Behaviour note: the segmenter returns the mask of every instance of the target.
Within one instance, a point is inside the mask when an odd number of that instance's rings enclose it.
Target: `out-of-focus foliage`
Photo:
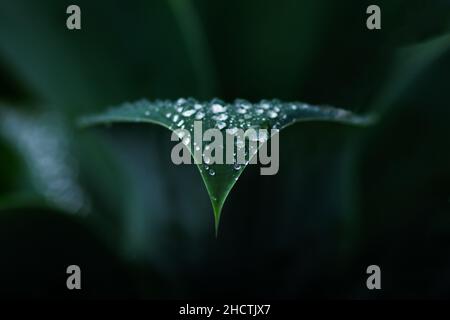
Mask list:
[[[382,10],[382,30],[372,31],[365,29],[367,1],[338,2],[329,0],[239,1],[176,0],[166,1],[76,1],[82,10],[82,30],[70,31],[65,27],[66,9],[71,1],[48,0],[44,1],[6,0],[0,2],[0,175],[1,295],[78,296],[64,289],[66,265],[79,263],[87,276],[84,296],[195,297],[419,297],[450,295],[449,235],[450,193],[449,103],[450,63],[448,36],[450,29],[450,3],[444,0],[424,1],[377,1]],[[170,133],[156,127],[130,125],[107,131],[79,131],[74,120],[82,114],[97,112],[104,107],[143,97],[154,99],[174,99],[190,95],[203,100],[218,96],[227,101],[240,97],[253,101],[275,98],[341,106],[360,113],[374,112],[382,115],[377,125],[367,130],[311,123],[284,129],[280,147],[281,159],[279,175],[261,177],[257,168],[247,168],[224,207],[220,237],[213,237],[209,201],[194,166],[174,166],[170,160]],[[368,292],[365,287],[365,268],[370,264],[380,264],[383,274],[383,293]]]

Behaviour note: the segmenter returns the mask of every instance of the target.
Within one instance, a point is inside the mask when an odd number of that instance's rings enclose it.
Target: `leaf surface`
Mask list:
[[[218,99],[214,99],[208,102],[200,102],[196,100],[181,98],[174,102],[158,100],[153,102],[142,100],[132,103],[127,103],[109,110],[101,114],[84,117],[80,121],[80,125],[84,127],[104,124],[121,123],[148,123],[160,125],[174,131],[178,129],[183,129],[188,131],[190,135],[180,136],[189,149],[197,165],[209,195],[214,212],[216,232],[219,224],[222,209],[225,201],[230,191],[256,152],[251,150],[246,142],[252,140],[264,145],[270,138],[270,134],[265,136],[259,130],[264,129],[269,130],[273,129],[280,130],[297,122],[310,121],[326,121],[358,126],[365,126],[373,122],[373,118],[369,116],[359,116],[347,110],[326,106],[318,106],[297,102],[282,102],[278,100],[263,100],[258,103],[251,103],[245,100],[238,99],[231,103],[226,103]],[[248,137],[247,135],[243,145],[246,160],[243,164],[239,163],[235,152],[234,163],[225,163],[225,151],[223,151],[224,164],[208,163],[204,151],[207,150],[209,142],[202,141],[197,145],[194,140],[194,121],[201,121],[203,134],[208,129],[215,128],[232,135],[238,129],[246,130],[255,129],[256,135]],[[234,151],[240,148],[238,139]],[[225,145],[226,138],[224,136],[223,141]]]

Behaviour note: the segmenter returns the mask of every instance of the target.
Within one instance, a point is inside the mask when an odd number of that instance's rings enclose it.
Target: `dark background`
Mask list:
[[[0,295],[5,297],[116,298],[419,298],[450,297],[450,37],[450,2],[445,0],[425,1],[334,1],[330,0],[282,1],[241,0],[237,1],[178,0],[158,1],[50,1],[0,0]],[[203,99],[219,97],[230,102],[238,97],[254,101],[274,98],[332,105],[379,116],[378,124],[364,129],[317,123],[292,126],[281,133],[281,168],[277,176],[260,176],[257,167],[248,167],[225,203],[218,238],[214,236],[212,207],[195,166],[174,166],[170,160],[170,132],[154,126],[122,125],[106,129],[81,129],[76,126],[76,118],[128,100],[189,97]],[[82,291],[66,290],[66,267],[72,263],[82,267]],[[373,263],[382,267],[382,291],[366,290],[366,268]],[[81,6],[82,30],[69,32],[66,27],[66,7],[72,3]],[[366,7],[372,3],[381,6],[382,30],[370,31],[366,28]]]

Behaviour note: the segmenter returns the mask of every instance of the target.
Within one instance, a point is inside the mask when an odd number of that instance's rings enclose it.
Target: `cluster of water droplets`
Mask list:
[[[145,100],[137,101],[132,107],[142,109],[144,116],[152,120],[157,120],[171,129],[186,129],[193,133],[195,121],[202,121],[204,131],[211,128],[225,130],[229,134],[233,135],[241,128],[244,132],[250,128],[256,130],[245,137],[251,141],[264,142],[270,138],[267,133],[258,129],[279,129],[299,119],[299,113],[303,117],[309,118],[332,117],[344,118],[352,115],[347,111],[329,107],[320,107],[298,102],[292,103],[287,103],[276,100],[264,100],[254,103],[241,99],[237,99],[232,103],[227,103],[219,99],[213,99],[207,102],[201,102],[191,98],[180,98],[174,102],[167,100],[159,100],[151,103]],[[212,169],[207,157],[203,154],[204,164],[203,169],[213,176],[217,173]],[[248,164],[249,158],[256,154],[257,150],[249,148],[245,152],[246,164]],[[208,149],[208,145],[200,146],[195,143],[193,147],[196,151]],[[238,139],[236,145],[238,149],[246,147],[245,142]],[[241,163],[234,163],[233,167],[237,172],[245,166]],[[188,146],[191,142],[188,137],[179,137]],[[135,120],[140,121],[140,118]]]
[[[268,101],[263,99],[261,102],[253,104],[245,100],[238,99],[233,103],[226,103],[219,99],[214,99],[208,102],[200,102],[191,98],[181,98],[174,102],[170,101],[158,101],[151,103],[145,100],[138,101],[134,105],[140,108],[144,109],[144,117],[154,118],[163,111],[165,119],[164,123],[168,124],[170,128],[174,130],[178,128],[191,130],[195,120],[204,121],[205,128],[216,128],[220,130],[237,128],[245,130],[251,127],[256,127],[267,121],[266,127],[276,127],[280,125],[280,120],[286,119],[286,115],[283,111],[282,103],[276,100]]]
[[[194,121],[203,121],[204,129],[215,128],[221,130],[226,130],[227,134],[234,135],[241,129],[244,131],[252,127],[256,131],[246,138],[252,141],[267,141],[268,137],[267,133],[257,131],[266,120],[265,128],[269,129],[280,125],[275,121],[282,113],[278,101],[262,101],[257,104],[253,104],[245,100],[239,99],[232,103],[226,103],[218,99],[202,103],[192,99],[188,99],[180,98],[175,103],[167,102],[159,102],[166,111],[165,116],[170,122],[170,129],[187,129],[193,131]],[[217,173],[212,167],[211,160],[208,156],[202,153],[203,165],[199,170],[205,170],[209,175],[213,176]],[[238,162],[234,152],[235,162],[232,166],[234,170],[238,171],[242,169],[244,164]],[[195,141],[193,147],[195,151],[205,150],[209,150],[209,145],[199,146]],[[245,148],[245,140],[237,139],[236,147],[240,150]],[[253,149],[245,150],[245,160],[251,155],[253,155],[258,151]],[[187,146],[191,141],[184,137],[179,137]]]

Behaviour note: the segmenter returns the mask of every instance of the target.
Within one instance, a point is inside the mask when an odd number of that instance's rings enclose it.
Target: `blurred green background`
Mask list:
[[[10,297],[103,298],[419,298],[450,297],[450,1],[370,1],[292,0],[280,1],[134,0],[130,1],[0,0],[0,296]],[[258,167],[247,168],[225,204],[218,239],[214,235],[213,216],[207,193],[195,166],[174,166],[170,160],[170,132],[156,126],[122,125],[107,129],[82,130],[76,126],[76,118],[127,101],[142,99],[174,99],[191,96],[200,99],[219,97],[229,102],[238,97],[254,101],[274,98],[343,107],[359,113],[374,113],[380,117],[376,125],[363,129],[316,123],[293,126],[281,133],[280,170],[277,176],[260,176]],[[382,291],[366,290],[366,268],[373,263],[382,267]],[[66,9],[71,3],[81,6],[82,30],[70,32],[66,27]],[[66,268],[75,263],[82,269],[82,291],[66,290]],[[382,30],[370,31],[366,28],[366,9],[371,3],[381,6]]]

